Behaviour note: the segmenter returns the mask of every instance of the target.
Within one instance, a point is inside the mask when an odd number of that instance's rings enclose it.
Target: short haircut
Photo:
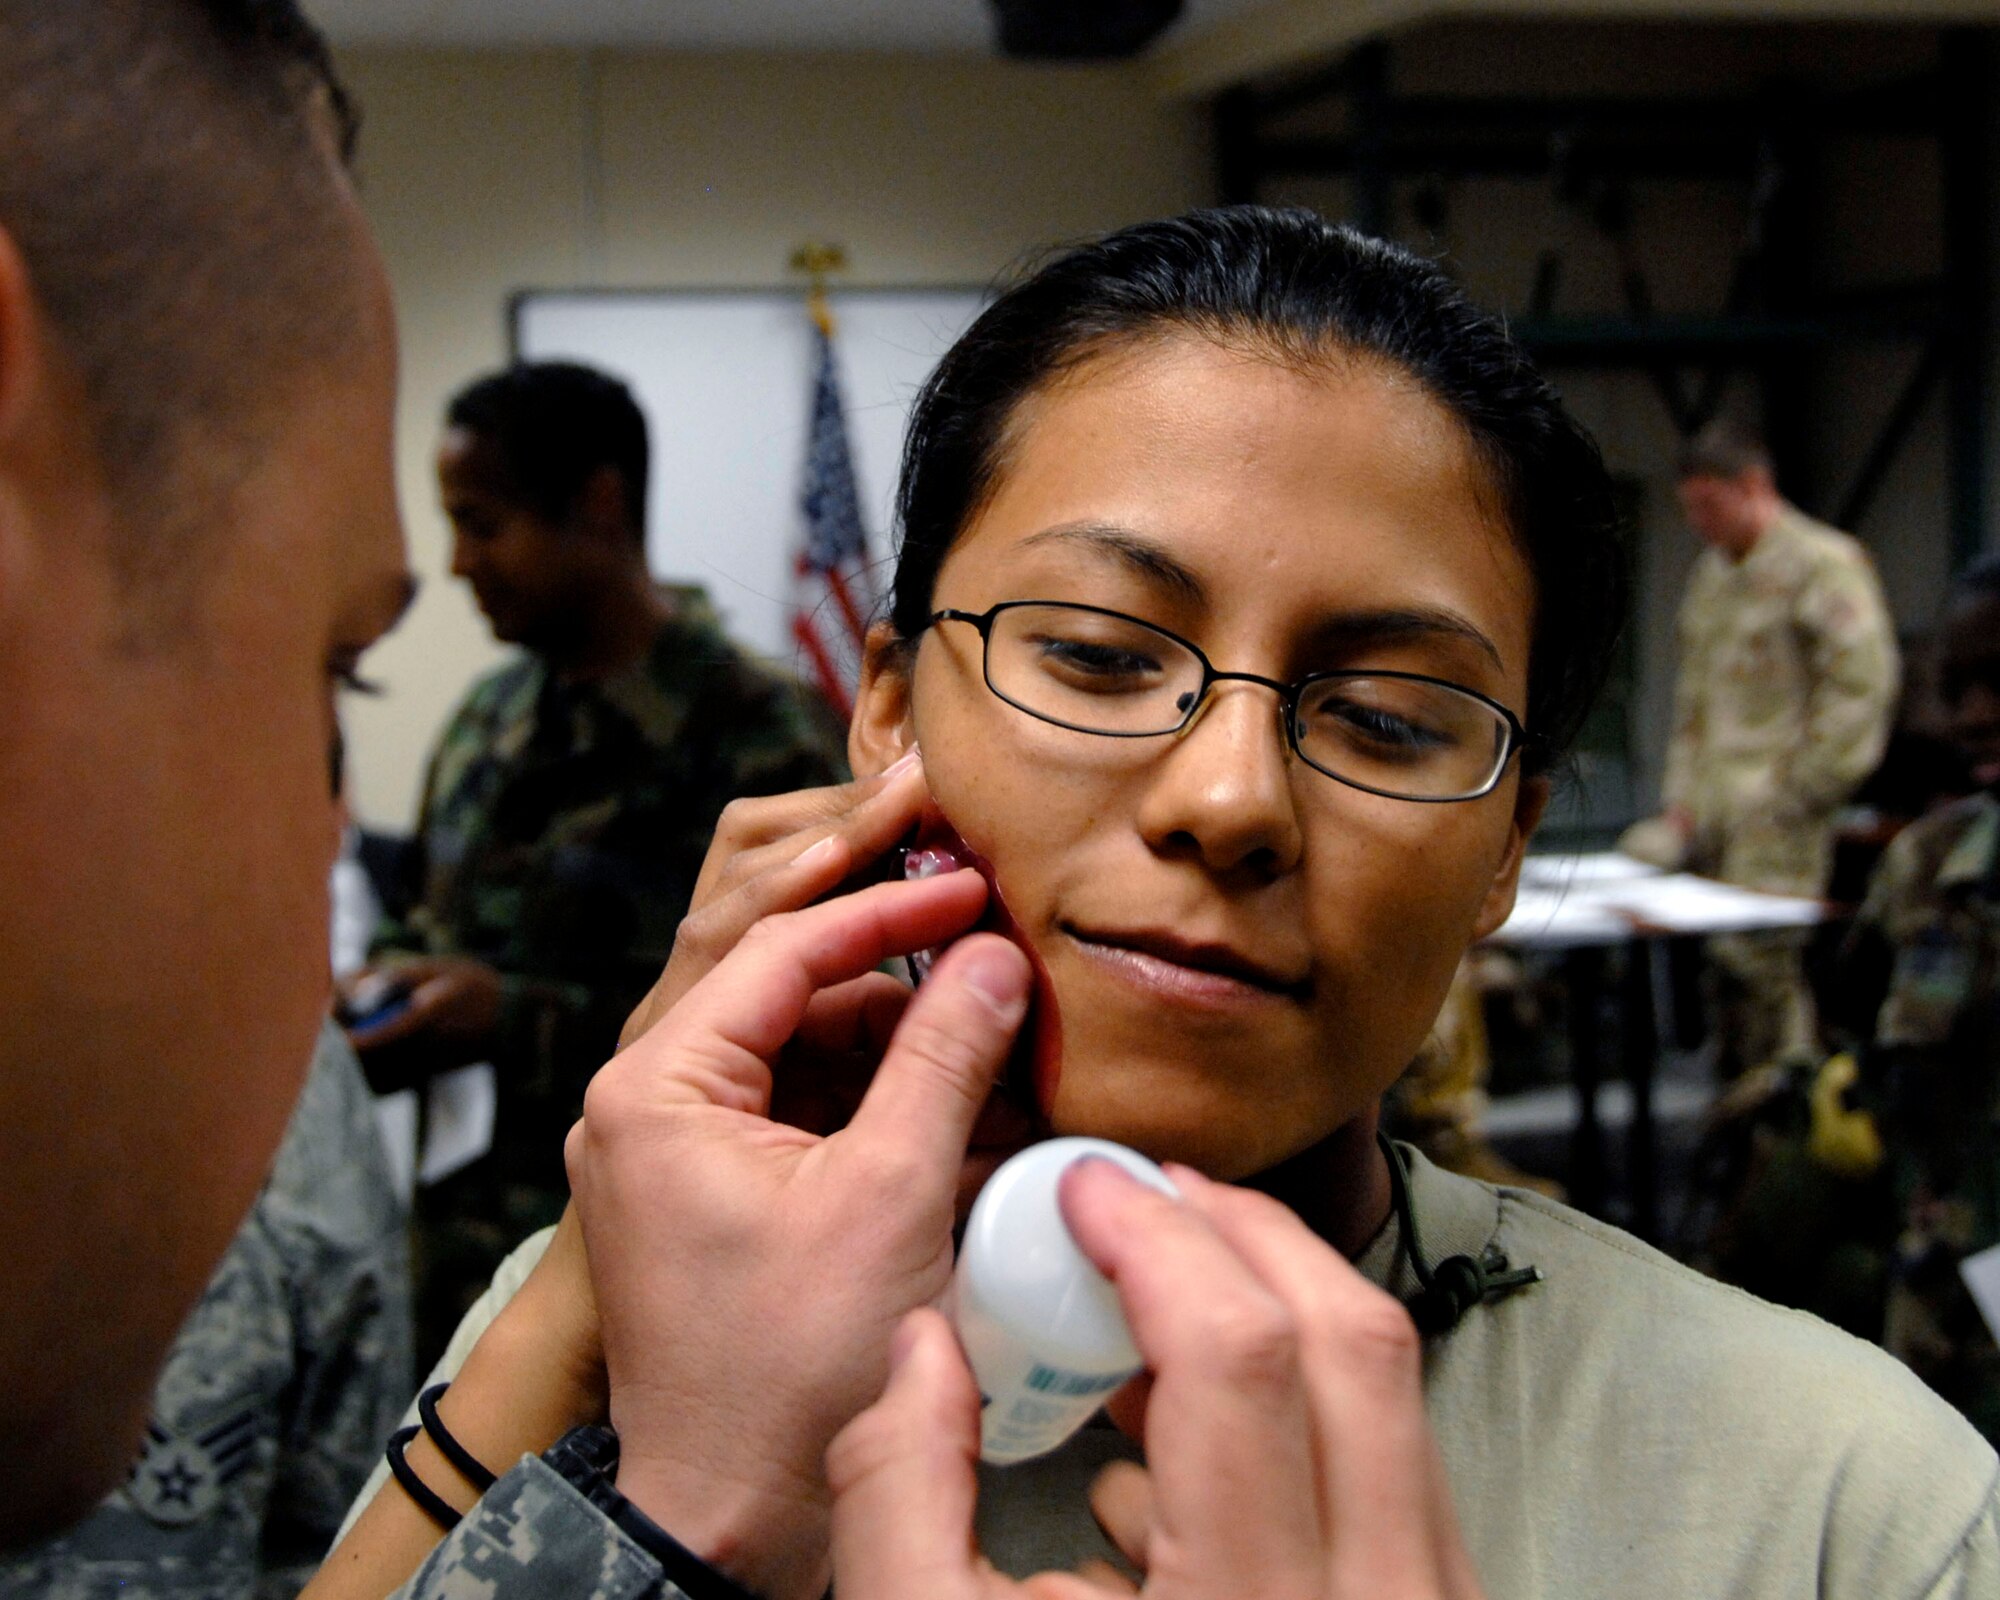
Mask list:
[[[22,253],[36,302],[81,375],[105,478],[142,534],[118,554],[148,570],[178,565],[185,535],[207,524],[216,503],[255,462],[281,385],[340,360],[360,308],[352,203],[337,167],[351,155],[357,123],[320,36],[291,0],[0,0],[0,224]]]
[[[1706,477],[1736,479],[1754,470],[1772,473],[1773,462],[1760,430],[1738,417],[1719,417],[1708,422],[1683,442],[1676,461],[1676,475],[1679,480]]]
[[[510,493],[520,505],[554,525],[568,520],[592,474],[607,466],[619,473],[630,532],[643,544],[650,449],[645,418],[627,385],[602,371],[570,362],[519,362],[471,382],[451,399],[446,412],[447,425],[476,435],[497,449]]]

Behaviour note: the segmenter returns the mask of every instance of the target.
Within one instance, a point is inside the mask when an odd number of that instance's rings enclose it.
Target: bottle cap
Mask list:
[[[1066,1137],[1047,1140],[1013,1156],[997,1170],[981,1192],[971,1212],[961,1250],[960,1271],[986,1316],[1085,1372],[1138,1367],[1141,1359],[1131,1342],[1115,1288],[1079,1249],[1063,1221],[1057,1196],[1061,1174],[1086,1155],[1109,1159],[1147,1185],[1177,1199],[1177,1190],[1156,1164],[1126,1147],[1099,1138]]]

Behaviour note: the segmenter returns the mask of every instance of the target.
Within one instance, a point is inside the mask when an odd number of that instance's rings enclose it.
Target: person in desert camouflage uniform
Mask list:
[[[416,1206],[419,1353],[429,1361],[510,1247],[559,1215],[567,1195],[561,1136],[579,1114],[587,1079],[615,1049],[621,1023],[664,966],[719,815],[730,799],[820,785],[845,775],[832,724],[792,681],[756,663],[730,641],[701,590],[658,586],[648,574],[642,539],[647,447],[644,419],[621,383],[580,366],[520,365],[470,385],[452,403],[438,465],[444,502],[455,532],[453,571],[467,580],[498,637],[526,649],[476,685],[445,728],[430,764],[419,823],[420,889],[412,910],[381,930],[376,964],[410,992],[407,1011],[355,1037],[378,1089],[481,1059],[495,1064],[499,1096],[491,1153],[419,1194]]]
[[[142,1450],[125,1482],[84,1523],[0,1565],[0,1597],[45,1600],[234,1600],[295,1595],[317,1566],[407,1399],[412,1371],[406,1215],[394,1192],[366,1086],[340,1031],[328,1024],[267,1184],[168,1356],[154,1395]]]
[[[1857,541],[1806,516],[1778,495],[1764,446],[1739,426],[1724,421],[1695,436],[1681,460],[1679,494],[1687,520],[1706,544],[1681,607],[1674,723],[1663,783],[1663,815],[1630,829],[1621,844],[1631,853],[1755,889],[1805,896],[1823,895],[1831,868],[1834,813],[1882,757],[1899,677],[1894,631],[1871,560]],[[1708,943],[1724,1069],[1733,1073],[1817,1050],[1817,1023],[1796,934],[1717,937]]]
[[[1959,578],[1947,610],[1939,689],[1981,792],[1933,812],[1897,837],[1879,866],[1843,951],[1840,991],[1856,1009],[1857,1032],[1867,1041],[1854,1100],[1875,1117],[1898,1211],[1883,1341],[1990,1438],[2000,1441],[2000,1348],[1958,1275],[1964,1257],[2000,1244],[2000,796],[2000,560],[1988,557]]]

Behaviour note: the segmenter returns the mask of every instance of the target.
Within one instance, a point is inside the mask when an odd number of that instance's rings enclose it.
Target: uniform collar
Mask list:
[[[1730,564],[1739,572],[1749,575],[1784,559],[1784,550],[1803,527],[1802,514],[1786,502],[1740,561]]]
[[[1497,1236],[1500,1218],[1500,1196],[1490,1186],[1441,1169],[1410,1145],[1397,1142],[1409,1169],[1411,1208],[1418,1224],[1424,1254],[1429,1265],[1458,1254],[1480,1259]],[[1420,1286],[1408,1259],[1407,1242],[1394,1211],[1354,1264],[1365,1278],[1402,1300]]]

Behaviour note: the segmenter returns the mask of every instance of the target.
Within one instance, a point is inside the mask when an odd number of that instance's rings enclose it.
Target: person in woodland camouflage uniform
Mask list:
[[[1763,444],[1737,424],[1712,424],[1689,443],[1680,464],[1679,495],[1687,520],[1706,544],[1681,607],[1674,724],[1663,783],[1663,815],[1629,829],[1621,846],[1636,855],[1755,889],[1806,896],[1823,895],[1831,868],[1834,813],[1881,758],[1894,708],[1899,667],[1894,632],[1871,560],[1857,541],[1806,516],[1779,496]],[[1708,945],[1723,1066],[1730,1074],[1817,1050],[1817,1025],[1797,934],[1716,937]]]
[[[378,1089],[481,1059],[495,1064],[499,1099],[491,1154],[418,1194],[418,1324],[421,1355],[432,1358],[510,1247],[559,1215],[567,1194],[561,1147],[591,1074],[615,1049],[620,1025],[663,968],[721,810],[731,799],[824,784],[844,774],[831,724],[793,682],[755,663],[732,643],[700,590],[657,586],[647,571],[643,539],[648,445],[643,417],[622,383],[579,365],[521,364],[471,384],[451,402],[438,464],[443,501],[454,528],[453,571],[468,582],[498,637],[524,652],[475,685],[444,730],[429,767],[418,830],[422,886],[412,909],[377,938],[376,961],[408,995],[407,1010],[355,1038]]]
[[[125,1483],[79,1526],[0,1565],[0,1597],[45,1600],[230,1600],[295,1595],[319,1563],[407,1399],[412,1371],[406,1215],[394,1193],[366,1085],[341,1032],[328,1023],[268,1182],[172,1348],[155,1391],[142,1449]]]
[[[1897,1205],[1898,1238],[1893,1252],[1884,1342],[1990,1438],[2000,1442],[2000,1348],[1959,1277],[1959,1262],[2000,1242],[2000,560],[1988,557],[1959,578],[1947,613],[1939,689],[1981,792],[1937,810],[1898,836],[1880,864],[1844,949],[1839,988],[1867,1045],[1854,1099],[1876,1119]]]

